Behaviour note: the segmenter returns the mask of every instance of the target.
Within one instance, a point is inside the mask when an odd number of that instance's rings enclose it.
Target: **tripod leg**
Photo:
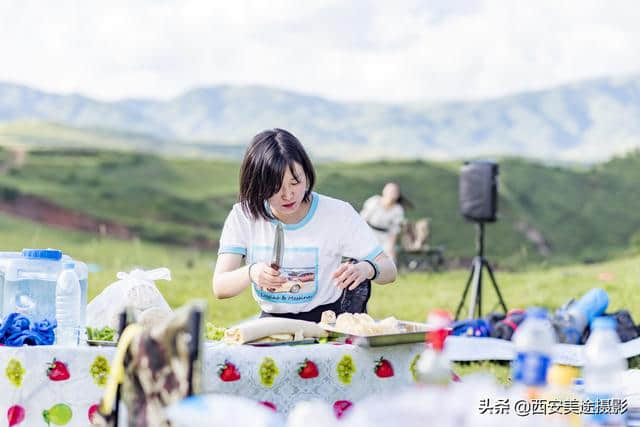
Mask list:
[[[472,296],[470,301],[469,314],[469,319],[473,319],[477,307],[479,312],[480,310],[479,304],[480,302],[478,298],[481,293],[482,262],[480,256],[475,256],[473,262],[473,285]]]
[[[467,281],[462,297],[456,310],[455,318],[456,322],[459,318],[459,315],[461,311],[468,292],[470,287],[470,285],[474,276],[475,262],[472,265],[471,269],[470,274]]]
[[[499,302],[503,309],[505,313],[505,315],[508,311],[508,310],[504,301],[494,276],[493,271],[490,265],[486,259],[483,259],[483,265],[485,265],[489,273],[490,278],[493,284],[493,286],[497,294],[499,301]]]

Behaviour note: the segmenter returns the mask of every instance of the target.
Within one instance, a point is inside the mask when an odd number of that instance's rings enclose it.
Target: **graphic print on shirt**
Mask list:
[[[279,288],[264,289],[255,283],[252,283],[255,292],[258,297],[268,302],[295,304],[306,303],[312,300],[318,291],[318,256],[319,252],[317,247],[286,247],[284,251],[283,264],[280,269],[281,275],[288,281]],[[263,262],[269,265],[273,250],[273,246],[253,246],[251,253],[251,262]]]

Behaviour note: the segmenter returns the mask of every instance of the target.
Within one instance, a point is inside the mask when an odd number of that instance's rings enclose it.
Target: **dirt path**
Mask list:
[[[5,213],[41,223],[65,229],[98,233],[102,235],[128,239],[133,237],[133,233],[126,227],[113,221],[104,220],[64,208],[44,199],[35,196],[18,194],[13,197],[0,199],[0,212]]]

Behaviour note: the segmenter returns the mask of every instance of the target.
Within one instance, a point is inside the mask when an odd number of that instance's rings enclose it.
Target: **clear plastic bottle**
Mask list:
[[[525,395],[530,399],[540,399],[541,391],[546,384],[547,373],[551,363],[553,348],[556,342],[556,334],[548,318],[546,309],[537,307],[527,309],[526,318],[513,335],[513,341],[516,353],[515,358],[512,363],[512,378],[515,385],[525,386],[526,390]]]
[[[578,395],[572,391],[572,386],[579,372],[577,368],[569,366],[555,364],[548,370],[547,379],[548,386],[544,394],[543,400],[547,403],[547,413],[544,422],[545,427],[580,427],[580,416],[576,413],[565,413],[565,404],[573,400],[578,400]]]
[[[622,399],[622,381],[621,376],[627,368],[627,362],[621,353],[619,347],[620,341],[616,331],[616,325],[614,319],[607,317],[598,317],[591,324],[592,331],[585,347],[585,364],[583,372],[584,382],[584,393],[586,398],[595,403],[599,401],[605,401],[604,405],[609,406],[614,399]],[[595,415],[587,415],[585,421],[587,425],[623,426],[626,418],[621,414],[606,414],[601,412],[610,412],[610,408],[604,408],[600,411],[596,405]]]
[[[56,334],[56,344],[61,345],[78,345],[78,334],[80,326],[81,293],[79,280],[75,272],[75,264],[71,262],[64,263],[63,269],[58,278],[56,286],[56,319],[57,323]]]
[[[428,323],[435,328],[427,333],[428,340],[427,344],[429,344],[420,356],[416,366],[416,373],[417,379],[420,384],[427,384],[445,386],[451,382],[452,377],[452,373],[450,361],[443,353],[445,340],[449,332],[448,328],[451,322],[451,314],[443,310],[432,310],[428,317]]]

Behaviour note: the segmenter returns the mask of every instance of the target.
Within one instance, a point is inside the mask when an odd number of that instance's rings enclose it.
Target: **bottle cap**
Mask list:
[[[57,261],[62,258],[62,251],[55,249],[22,249],[22,256],[26,258],[35,259],[43,259]]]

